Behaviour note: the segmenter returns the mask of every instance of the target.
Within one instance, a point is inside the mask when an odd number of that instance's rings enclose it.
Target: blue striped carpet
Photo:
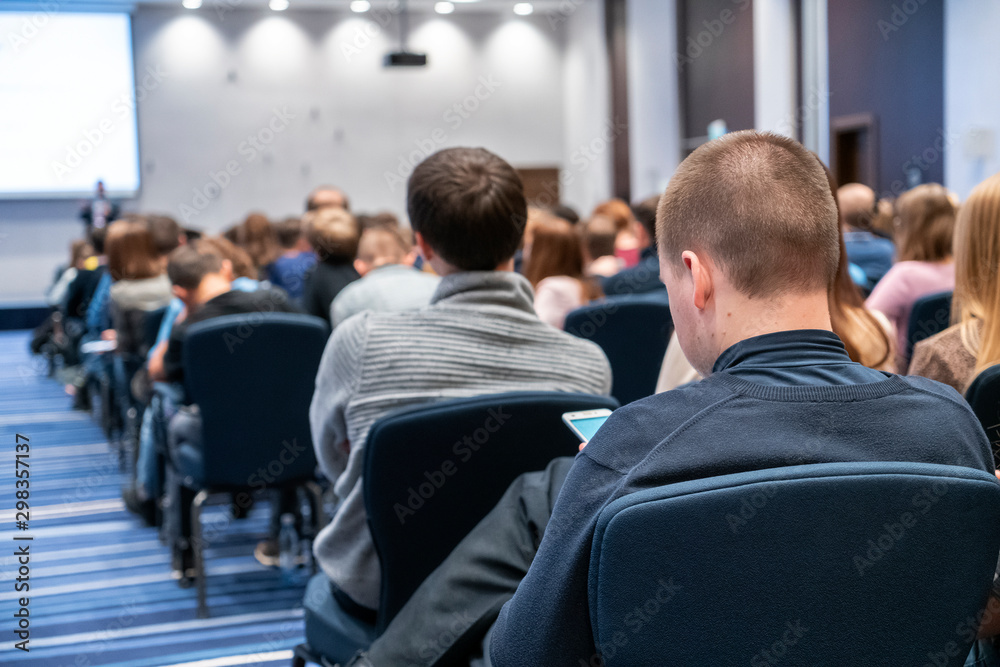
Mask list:
[[[254,544],[266,534],[268,509],[260,502],[245,520],[229,521],[224,506],[210,507],[205,514],[206,535],[217,534],[207,551],[209,619],[196,619],[196,589],[181,589],[171,577],[169,549],[159,542],[156,529],[148,528],[124,509],[120,496],[121,480],[116,459],[98,426],[86,414],[70,410],[71,401],[59,383],[45,376],[44,367],[28,354],[28,333],[0,331],[0,539],[0,664],[79,667],[110,665],[118,667],[182,665],[186,667],[265,666],[290,664],[292,647],[304,639],[301,602],[305,585],[285,585],[277,571],[264,568],[252,556]],[[16,530],[14,514],[15,439],[17,432],[30,438],[30,522],[28,531]],[[26,594],[30,599],[30,653],[14,649],[17,600]],[[16,545],[30,544],[30,593],[16,593],[14,587],[19,565],[13,555]],[[32,535],[32,542],[15,542],[14,536]]]

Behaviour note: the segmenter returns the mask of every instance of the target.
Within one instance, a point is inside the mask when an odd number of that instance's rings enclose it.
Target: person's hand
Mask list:
[[[117,338],[117,334],[116,330],[112,329],[102,331],[101,336],[101,340],[107,341],[116,342]]]

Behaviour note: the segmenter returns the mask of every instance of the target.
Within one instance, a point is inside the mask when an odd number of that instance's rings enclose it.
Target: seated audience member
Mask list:
[[[305,274],[316,264],[316,257],[302,232],[302,224],[299,218],[291,217],[275,225],[276,237],[283,251],[267,269],[268,280],[274,286],[284,289],[292,300],[298,300],[302,297]]]
[[[871,224],[872,232],[876,235],[891,241],[895,235],[895,213],[894,198],[890,197],[880,197],[876,203],[874,212]]]
[[[358,664],[391,665],[457,664],[497,618],[486,647],[494,667],[573,667],[599,659],[587,598],[592,539],[599,512],[615,499],[642,490],[706,477],[809,463],[883,461],[933,462],[994,472],[988,442],[974,415],[951,388],[922,378],[903,378],[853,363],[831,328],[828,293],[837,271],[839,256],[837,209],[820,162],[800,144],[778,134],[734,132],[699,147],[677,168],[660,203],[657,223],[659,254],[673,317],[683,352],[706,380],[620,407],[575,458],[558,458],[543,471],[520,476],[493,510],[426,580]],[[465,621],[455,629],[456,614]]]
[[[535,290],[534,303],[535,312],[542,321],[558,329],[563,329],[566,316],[569,312],[589,303],[593,299],[601,297],[602,293],[596,281],[585,276],[583,272],[583,256],[579,237],[571,224],[560,218],[542,221],[535,229],[533,241],[525,263],[524,275],[531,283]]]
[[[141,342],[144,313],[166,306],[171,298],[171,285],[165,271],[165,260],[158,250],[147,220],[133,216],[128,219],[118,220],[109,226],[106,241],[108,269],[113,281],[110,287],[111,312],[114,331],[108,331],[101,335],[106,339],[118,341],[119,351],[129,354],[137,351]]]
[[[49,307],[60,308],[66,299],[70,286],[76,278],[79,272],[86,269],[86,260],[94,255],[94,248],[88,240],[78,239],[71,243],[69,261],[66,266],[61,268],[58,273],[55,281],[46,292],[45,299]]]
[[[316,188],[308,196],[306,204],[306,212],[313,212],[326,208],[335,208],[350,211],[349,201],[345,193],[338,188],[332,186],[324,185]]]
[[[893,328],[882,313],[867,310],[858,288],[852,278],[844,242],[844,233],[841,227],[839,257],[836,276],[829,294],[829,307],[832,331],[840,338],[851,360],[873,369],[891,372],[895,368]],[[656,388],[657,393],[668,391],[701,378],[681,352],[676,332],[673,332],[670,339]],[[839,211],[838,191],[832,172],[823,165],[833,195]]]
[[[1000,362],[1000,238],[1000,174],[993,176],[977,186],[959,211],[954,235],[956,276],[953,309],[959,322],[942,332],[916,344],[909,370],[911,374],[924,376],[950,385],[963,394],[978,374],[990,366]]]
[[[280,250],[273,225],[264,214],[252,213],[236,229],[236,245],[244,249],[250,257],[258,273],[258,279],[266,279],[267,268],[280,254]]]
[[[187,233],[174,219],[169,216],[158,214],[150,214],[145,217],[154,241],[158,253],[165,258],[177,247],[188,242]]]
[[[858,183],[850,183],[839,188],[837,195],[840,208],[840,221],[844,236],[849,261],[863,269],[871,284],[877,283],[892,267],[895,248],[891,241],[873,233],[873,221],[876,209],[875,195],[870,187]]]
[[[615,222],[617,232],[615,245],[616,255],[622,259],[628,269],[639,263],[644,247],[643,240],[637,237],[635,219],[632,210],[626,202],[620,199],[611,199],[596,206],[592,212],[591,217],[601,215],[609,218]]]
[[[304,221],[306,237],[318,258],[317,263],[305,276],[301,308],[307,313],[329,321],[331,304],[337,295],[349,284],[360,278],[353,264],[357,251],[360,233],[356,219],[343,208],[328,206],[306,214]]]
[[[899,260],[875,287],[865,303],[866,307],[884,314],[897,331],[896,354],[896,371],[905,374],[910,360],[906,357],[908,322],[913,303],[922,296],[954,289],[955,271],[952,255],[952,240],[956,210],[945,188],[937,184],[924,184],[916,187],[900,196],[897,202],[899,245]]]
[[[392,411],[433,401],[510,391],[547,390],[607,394],[611,381],[608,362],[599,347],[543,324],[534,313],[530,282],[512,271],[514,254],[525,228],[527,212],[521,179],[510,165],[485,149],[451,148],[432,155],[414,169],[408,181],[408,213],[421,253],[442,279],[429,307],[400,313],[363,312],[341,324],[333,332],[320,364],[310,414],[316,456],[341,502],[330,524],[319,535],[315,544],[316,559],[333,584],[333,593],[344,609],[373,622],[379,599],[381,577],[378,560],[366,520],[361,478],[366,436],[373,422]]]
[[[409,310],[428,305],[440,282],[440,277],[413,269],[416,252],[407,236],[410,232],[383,225],[370,227],[362,233],[354,266],[361,278],[345,287],[332,302],[330,317],[332,326],[336,327],[355,314],[365,311],[386,312]]]
[[[585,274],[591,276],[609,277],[621,271],[624,267],[624,262],[614,254],[614,245],[616,234],[614,223],[609,218],[602,216],[597,216],[587,221],[584,227],[582,248],[584,256]]]
[[[659,197],[653,197],[645,200],[636,206],[637,224],[633,225],[633,236],[637,239],[640,249],[640,258],[637,264],[601,281],[603,290],[608,295],[640,294],[663,290],[664,286],[660,279],[655,240],[655,212]]]

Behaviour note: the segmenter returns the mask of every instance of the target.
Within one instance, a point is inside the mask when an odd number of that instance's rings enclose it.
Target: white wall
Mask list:
[[[333,183],[347,190],[355,210],[405,212],[405,181],[413,165],[441,147],[481,144],[519,167],[560,165],[566,161],[563,115],[563,26],[542,15],[518,18],[511,13],[417,14],[411,17],[410,49],[428,53],[428,68],[383,69],[382,56],[397,47],[397,17],[383,14],[384,27],[375,16],[326,11],[232,10],[220,17],[208,3],[202,11],[141,7],[133,17],[143,184],[140,198],[125,203],[122,209],[168,213],[189,225],[211,231],[222,230],[255,209],[275,217],[301,212],[307,192],[318,183]],[[0,259],[0,302],[39,300],[55,266],[66,258],[68,242],[80,232],[76,202],[1,202],[0,211]]]
[[[581,216],[587,216],[596,204],[610,197],[612,181],[611,170],[612,151],[610,142],[619,131],[610,118],[609,77],[605,36],[603,5],[602,0],[568,0],[560,5],[563,9],[553,16],[553,24],[561,23],[566,35],[563,87],[565,104],[563,137],[565,148],[561,178],[561,192],[563,200],[578,209]],[[620,119],[626,124],[629,119]]]
[[[997,150],[997,138],[1000,133],[1000,73],[995,66],[1000,60],[1000,42],[996,37],[1000,30],[1000,4],[990,0],[947,0],[945,7],[945,143],[945,185],[964,199],[976,184],[1000,170],[1000,157]]]
[[[679,163],[681,152],[680,111],[678,93],[678,70],[676,62],[676,5],[674,0],[629,0],[627,10],[628,50],[628,82],[630,126],[631,186],[634,201],[662,193],[667,182]]]

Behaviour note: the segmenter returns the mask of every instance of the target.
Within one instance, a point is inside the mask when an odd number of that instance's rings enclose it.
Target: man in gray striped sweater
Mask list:
[[[523,235],[527,212],[521,179],[508,163],[484,149],[454,148],[437,152],[415,168],[408,183],[408,214],[423,256],[443,279],[429,306],[408,312],[359,314],[338,326],[327,345],[319,370],[309,416],[318,460],[341,502],[332,522],[318,535],[315,546],[316,559],[333,584],[335,597],[346,610],[372,622],[379,602],[380,570],[367,522],[362,493],[363,449],[369,428],[378,418],[401,408],[448,399],[511,391],[544,390],[607,394],[612,384],[609,363],[600,348],[542,323],[534,312],[531,283],[513,271],[513,257]]]

